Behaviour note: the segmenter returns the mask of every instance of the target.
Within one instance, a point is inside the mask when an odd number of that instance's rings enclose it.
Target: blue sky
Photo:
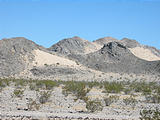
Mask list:
[[[43,46],[48,47],[62,39],[75,36],[78,36],[91,41],[95,40],[102,37],[111,36],[118,39],[121,39],[125,37],[129,38],[134,39],[143,44],[154,46],[160,49],[160,0],[0,0],[0,39],[4,38],[17,37],[25,37]]]

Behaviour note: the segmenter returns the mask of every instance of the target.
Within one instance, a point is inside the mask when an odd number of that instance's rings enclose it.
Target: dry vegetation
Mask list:
[[[51,94],[51,93],[55,87],[57,87],[62,86],[63,92],[62,90],[63,95],[67,96],[70,94],[74,96],[75,96],[75,101],[79,100],[77,99],[83,100],[86,104],[86,109],[90,112],[102,111],[104,106],[103,107],[102,101],[97,99],[93,100],[89,99],[87,95],[93,87],[94,88],[103,89],[103,93],[106,93],[107,97],[103,99],[105,103],[105,106],[109,106],[113,103],[115,103],[119,100],[119,96],[117,95],[128,95],[131,97],[123,98],[123,102],[126,106],[130,105],[134,108],[139,101],[134,97],[135,93],[139,93],[146,98],[144,102],[148,103],[152,103],[159,104],[160,102],[160,87],[159,83],[149,82],[150,83],[144,82],[92,82],[78,81],[80,82],[72,81],[62,81],[42,80],[34,80],[14,79],[0,79],[0,90],[2,91],[5,87],[13,85],[15,89],[14,88],[13,94],[15,97],[19,97],[21,98],[26,87],[28,86],[28,88],[32,91],[36,91],[40,94],[39,98],[39,102],[35,102],[37,101],[31,99],[29,103],[28,104],[28,109],[33,110],[38,110],[42,104],[44,104],[48,102],[50,98]],[[159,120],[160,112],[158,108],[154,109],[142,109],[140,113],[140,119],[143,120]],[[108,96],[110,95],[109,94],[115,94],[113,95]]]

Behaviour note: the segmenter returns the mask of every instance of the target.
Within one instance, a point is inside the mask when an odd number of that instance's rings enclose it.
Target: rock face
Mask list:
[[[13,75],[22,71],[23,71],[28,63],[33,61],[34,57],[31,52],[32,52],[33,49],[38,49],[36,48],[40,47],[33,42],[22,37],[15,37],[17,38],[6,39],[2,39],[0,42],[0,68],[1,68],[0,72],[0,76],[8,76]]]
[[[88,50],[86,50],[88,46],[90,49],[95,49],[95,46],[90,42],[79,37],[75,36],[76,37],[64,39],[59,42],[56,44],[55,44],[48,49],[48,50],[59,53],[64,55],[75,54],[83,54]]]

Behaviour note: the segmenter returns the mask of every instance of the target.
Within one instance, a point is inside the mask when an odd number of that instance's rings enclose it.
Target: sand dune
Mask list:
[[[51,54],[48,53],[40,50],[34,50],[35,59],[34,63],[38,66],[42,66],[46,64],[49,65],[53,64],[57,64],[57,63],[61,65],[76,66],[76,63],[74,61],[61,57]]]
[[[136,56],[140,58],[145,60],[150,61],[160,60],[160,57],[159,57],[155,55],[148,49],[147,49],[140,47],[137,47],[133,48],[129,48],[132,53]]]

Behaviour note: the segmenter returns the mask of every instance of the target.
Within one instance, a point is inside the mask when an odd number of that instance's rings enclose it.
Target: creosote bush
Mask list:
[[[63,89],[63,94],[65,95],[69,95],[67,94],[71,93],[75,95],[77,99],[80,99],[86,101],[87,99],[86,95],[89,91],[89,89],[86,89],[86,85],[85,82],[80,82],[72,81],[69,81],[65,82],[65,85]]]
[[[86,107],[88,111],[93,113],[94,112],[98,111],[102,111],[103,107],[100,101],[96,100],[92,101],[87,101],[86,106]]]
[[[120,93],[124,88],[123,84],[119,82],[104,82],[104,87],[107,93]]]
[[[40,93],[41,95],[39,99],[39,102],[42,104],[46,104],[44,103],[48,102],[49,99],[51,95],[51,92],[47,91],[48,92],[44,91]]]
[[[130,97],[123,99],[123,101],[125,104],[126,105],[130,105],[134,107],[135,107],[136,103],[138,102],[134,97],[130,96]]]
[[[48,80],[37,80],[36,83],[36,87],[39,88],[44,88],[48,90],[50,90],[54,88],[56,85],[57,87],[57,82],[56,81]]]
[[[8,79],[0,79],[0,88],[5,88],[3,87],[9,86],[10,80]]]
[[[113,103],[118,101],[119,100],[119,96],[113,95],[111,96],[110,96],[104,99],[106,107],[107,106],[109,106]]]
[[[29,103],[27,104],[28,108],[28,110],[39,110],[40,108],[40,104],[39,104],[34,100],[33,99],[29,99]]]
[[[25,91],[19,89],[15,89],[14,91],[14,95],[17,97],[22,97],[23,96],[23,92]]]
[[[154,109],[144,109],[140,111],[140,120],[160,120],[160,109],[158,108]]]

